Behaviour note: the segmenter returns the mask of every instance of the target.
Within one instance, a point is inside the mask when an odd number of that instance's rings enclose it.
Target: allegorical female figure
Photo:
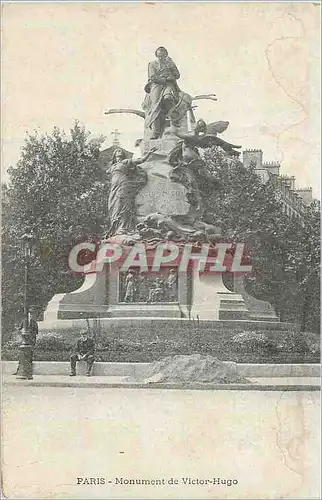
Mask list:
[[[155,53],[157,59],[149,63],[148,68],[148,82],[145,87],[146,97],[143,106],[146,114],[145,119],[145,124],[146,128],[151,128],[153,132],[152,139],[158,139],[162,134],[165,123],[165,119],[170,110],[178,103],[180,90],[177,84],[177,80],[181,77],[179,71],[173,60],[168,55],[167,50],[163,47],[159,47]]]
[[[128,272],[125,279],[125,294],[124,301],[127,302],[134,302],[136,289],[135,282],[135,278],[132,272],[128,270]]]
[[[143,157],[135,160],[127,158],[124,150],[120,148],[115,150],[113,156],[111,165],[109,171],[111,175],[111,184],[108,205],[108,209],[110,224],[108,234],[110,236],[117,234],[126,234],[134,230],[136,225],[136,214],[135,199],[138,192],[143,188],[147,181],[147,174],[139,165],[145,162],[154,150],[153,148]]]

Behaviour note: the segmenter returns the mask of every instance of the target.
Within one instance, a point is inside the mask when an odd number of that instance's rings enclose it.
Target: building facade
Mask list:
[[[306,207],[314,201],[312,197],[312,187],[296,189],[295,184],[295,176],[280,175],[280,168],[281,166],[279,162],[263,162],[263,152],[259,149],[248,149],[243,151],[243,163],[245,167],[253,166],[264,184],[269,181],[276,187],[277,198],[282,204],[283,210],[286,215],[290,217],[303,217]]]

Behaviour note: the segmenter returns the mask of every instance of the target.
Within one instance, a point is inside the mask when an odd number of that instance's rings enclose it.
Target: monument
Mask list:
[[[186,245],[199,250],[202,245],[208,245],[214,257],[216,245],[222,235],[219,221],[209,218],[204,205],[203,190],[205,185],[216,191],[219,182],[203,160],[204,149],[217,145],[232,162],[238,157],[240,146],[229,143],[218,137],[230,124],[226,121],[219,121],[208,124],[201,118],[196,119],[193,102],[198,99],[217,100],[214,94],[191,96],[179,88],[180,71],[163,46],[155,50],[155,58],[148,66],[148,76],[144,88],[143,110],[112,108],[105,115],[116,113],[133,113],[144,119],[143,137],[136,142],[140,145],[141,158],[135,159],[120,147],[116,147],[107,169],[111,184],[108,202],[108,222],[101,244],[114,244],[128,250],[138,244],[143,245],[149,262],[154,259],[157,245],[162,242],[177,246],[180,258]],[[56,294],[47,306],[41,328],[54,322],[87,317],[114,318],[173,318],[207,320],[243,320],[252,318],[251,310],[247,307],[241,286],[234,291],[228,290],[223,283],[221,273],[200,272],[192,266],[183,272],[177,262],[164,262],[158,273],[144,272],[135,263],[125,271],[116,263],[105,263],[98,272],[94,258],[82,287],[72,293]],[[264,317],[275,321],[274,313],[269,313]],[[262,319],[258,305],[256,319]]]

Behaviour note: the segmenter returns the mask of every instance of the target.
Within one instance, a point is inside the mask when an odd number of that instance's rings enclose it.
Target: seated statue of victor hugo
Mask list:
[[[70,358],[71,370],[70,376],[76,376],[76,365],[77,361],[86,361],[86,376],[90,376],[91,374],[93,364],[95,359],[94,355],[95,351],[95,344],[93,339],[89,337],[87,330],[80,330],[80,337],[77,341],[74,347]]]

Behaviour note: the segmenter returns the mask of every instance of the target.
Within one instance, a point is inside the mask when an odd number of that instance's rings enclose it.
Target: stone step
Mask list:
[[[244,300],[237,299],[225,299],[221,298],[220,302],[222,303],[220,304],[239,304],[244,306],[245,308],[245,304]]]
[[[249,311],[248,311],[243,308],[237,309],[239,308],[234,308],[230,309],[220,309],[219,312],[219,319],[222,320],[247,320],[249,317]]]
[[[248,316],[250,314],[245,307],[244,303],[243,302],[239,303],[238,302],[236,303],[230,302],[232,303],[225,303],[221,302],[220,306],[220,310],[243,310],[248,312]]]
[[[146,329],[151,328],[158,328],[161,335],[167,332],[169,327],[191,328],[196,326],[196,322],[187,318],[165,317],[156,316],[152,317],[142,317],[129,316],[125,317],[99,318],[100,329],[108,335],[112,328],[129,328],[129,327]],[[198,323],[198,327],[205,330],[210,329],[215,332],[223,328],[229,330],[241,325],[243,329],[247,329],[259,331],[263,330],[287,330],[296,331],[300,328],[296,324],[283,322],[269,318],[262,321],[258,319],[248,318],[238,320],[221,318],[218,320],[205,319],[201,316]],[[87,326],[85,319],[69,319],[59,320],[55,320],[38,322],[39,333],[46,332],[55,332],[63,335],[67,335],[69,331],[74,331],[76,335],[79,330]],[[94,328],[96,320],[93,316],[87,320],[91,328]]]
[[[134,303],[128,304],[124,303],[113,306],[110,307],[109,312],[111,317],[133,317],[133,316],[152,317],[180,318],[182,314],[182,308],[187,306],[180,306],[176,303],[169,303],[165,302],[161,304],[152,303],[148,304],[142,303]]]
[[[265,315],[266,314],[259,314],[255,315],[250,313],[249,318],[251,320],[261,321],[266,322],[266,321],[271,322],[278,322],[279,320],[279,319],[274,313]]]

